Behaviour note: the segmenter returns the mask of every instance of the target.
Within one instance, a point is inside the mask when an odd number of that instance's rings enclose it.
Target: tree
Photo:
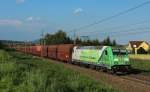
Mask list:
[[[100,45],[100,43],[98,39],[94,39],[96,40],[93,40],[92,44],[95,45]]]
[[[69,37],[67,36],[66,32],[62,31],[64,30],[60,30],[54,34],[46,34],[44,38],[46,45],[57,44],[72,44],[73,42],[73,40]],[[83,40],[78,37],[75,39],[76,43],[76,44],[81,45],[89,45],[87,46],[92,45],[94,46],[99,45],[103,45],[112,46],[116,46],[117,45],[115,40],[111,41],[109,36],[101,42],[100,43],[98,39],[90,40],[92,39],[84,40]]]
[[[4,49],[8,46],[4,45],[4,43],[0,41],[0,49]]]
[[[72,41],[67,35],[64,31],[60,30],[54,34],[46,34],[44,38],[46,43],[46,45],[57,44],[67,44],[72,43]]]
[[[0,42],[0,49],[4,48],[3,47],[3,45],[1,41]]]
[[[102,45],[113,46],[117,46],[116,40],[113,40],[113,41],[109,38],[111,37],[108,37],[102,41]]]
[[[111,46],[112,44],[112,43],[109,36],[106,38],[106,45]]]
[[[107,38],[103,40],[102,44],[104,45],[111,46],[112,44],[110,39],[109,36]]]
[[[117,45],[116,40],[113,40],[112,45],[115,46]]]
[[[82,44],[83,41],[78,37],[76,39],[76,44]]]

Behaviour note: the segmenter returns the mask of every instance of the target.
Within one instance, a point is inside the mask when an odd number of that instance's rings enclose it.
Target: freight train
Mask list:
[[[15,46],[14,49],[21,52],[44,57],[57,60],[68,63],[84,65],[90,67],[97,68],[95,69],[100,69],[104,71],[111,71],[112,73],[123,72],[129,72],[131,67],[130,62],[128,55],[128,51],[126,49],[120,48],[114,48],[110,46],[76,46],[72,44],[60,44],[62,45],[58,45],[40,46],[42,45],[36,46]]]

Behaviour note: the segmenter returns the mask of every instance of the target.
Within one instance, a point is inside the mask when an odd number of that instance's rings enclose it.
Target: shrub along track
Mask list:
[[[132,77],[132,78],[131,80],[131,76],[127,75],[128,76],[119,76],[113,75],[99,71],[98,71],[91,69],[75,65],[70,64],[57,61],[53,60],[52,62],[50,59],[50,62],[57,63],[57,64],[61,64],[68,68],[81,73],[90,77],[91,77],[96,80],[102,82],[102,83],[111,85],[117,89],[118,89],[122,92],[150,92],[150,87],[149,82],[145,83],[146,80],[135,78],[134,79],[135,75],[133,78],[133,74]]]

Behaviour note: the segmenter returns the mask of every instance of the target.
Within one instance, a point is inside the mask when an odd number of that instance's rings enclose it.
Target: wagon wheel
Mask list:
[[[116,74],[116,70],[114,68],[108,71],[110,72],[108,73],[112,74]]]
[[[107,68],[105,67],[103,68],[102,69],[103,72],[108,72]]]

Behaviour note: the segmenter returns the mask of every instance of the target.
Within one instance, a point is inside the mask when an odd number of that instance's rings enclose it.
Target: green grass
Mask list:
[[[129,55],[129,57],[131,62],[132,68],[136,69],[142,72],[150,74],[150,55],[148,54],[140,54],[136,55],[133,54]]]
[[[144,73],[149,73],[150,75],[150,61],[142,61],[132,60],[131,62],[132,68],[139,70]]]
[[[10,55],[6,52],[4,50],[0,50],[0,61],[3,62],[1,61],[6,61],[10,59]]]
[[[11,52],[8,54],[7,52],[0,50],[0,92],[116,92],[117,90],[108,85],[101,83],[97,82],[94,80],[90,78],[79,73],[64,67],[63,65],[55,64],[52,63],[47,60],[42,59],[38,58],[28,55],[20,54],[22,53]]]

